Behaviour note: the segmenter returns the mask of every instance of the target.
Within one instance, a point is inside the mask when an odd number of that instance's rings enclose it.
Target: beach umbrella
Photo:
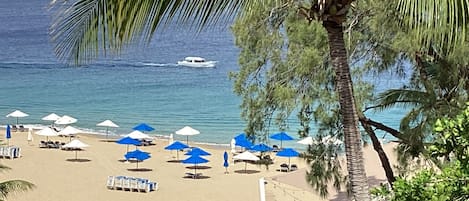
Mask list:
[[[117,144],[122,144],[127,145],[127,153],[129,149],[129,145],[134,145],[136,146],[141,145],[141,141],[139,140],[128,137],[123,137],[125,138],[122,138],[116,141]]]
[[[126,135],[124,135],[124,137],[128,137],[139,140],[150,139],[154,139],[148,135],[137,130],[134,131]]]
[[[233,139],[231,139],[230,144],[231,149],[231,153],[236,153],[236,141],[233,137]]]
[[[36,132],[37,135],[46,136],[46,141],[48,141],[48,137],[53,136],[58,136],[58,133],[54,130],[48,127],[45,128]]]
[[[186,142],[188,144],[189,144],[188,141],[189,136],[201,134],[200,133],[198,130],[194,129],[189,126],[186,126],[181,129],[176,131],[175,134],[181,135],[185,135],[187,137]]]
[[[343,143],[343,142],[335,137],[333,137],[329,135],[325,136],[322,140],[322,141],[324,144],[328,144],[339,145]]]
[[[28,143],[32,142],[33,141],[33,137],[32,133],[33,129],[31,128],[29,128],[28,131],[27,139]]]
[[[15,111],[5,116],[8,117],[12,117],[16,118],[16,125],[20,124],[18,122],[19,117],[20,118],[25,117],[29,116],[29,115],[19,110],[15,110]]]
[[[262,144],[258,144],[251,147],[250,150],[262,152],[271,151],[273,150],[273,148],[265,144],[261,143]]]
[[[224,161],[223,165],[225,168],[225,174],[229,173],[228,172],[227,168],[228,168],[229,165],[228,160],[228,154],[225,150],[223,155]]]
[[[271,139],[280,140],[280,148],[282,148],[282,143],[283,141],[294,140],[294,138],[290,136],[285,132],[278,132],[280,133],[276,133],[270,136]]]
[[[83,131],[72,126],[68,126],[66,127],[60,131],[59,130],[58,135],[68,136],[70,137],[70,141],[71,141],[71,137],[79,133],[83,133]]]
[[[66,115],[65,115],[61,117],[54,122],[56,124],[61,125],[65,125],[72,124],[78,121],[74,118],[70,116]]]
[[[194,171],[194,176],[193,178],[195,179],[197,174],[196,169],[197,171],[197,164],[200,164],[209,162],[210,161],[206,159],[201,157],[200,155],[191,155],[190,157],[182,161],[181,162],[185,164],[194,164],[195,168],[194,169],[195,173]]]
[[[177,152],[177,160],[179,160],[178,155],[179,150],[186,149],[184,148],[189,148],[189,146],[181,142],[177,141],[176,141],[171,144],[165,147],[164,149],[169,150],[176,150]]]
[[[297,142],[297,143],[305,145],[312,145],[317,143],[311,136],[307,136],[309,137],[306,137],[298,141]]]
[[[64,148],[73,149],[75,152],[75,160],[77,160],[77,152],[82,149],[86,147],[88,147],[90,146],[86,144],[77,139],[75,139],[66,144],[61,147]]]
[[[9,146],[9,141],[11,137],[11,129],[9,124],[7,124],[6,131],[7,146],[8,144]]]
[[[255,155],[248,151],[246,151],[233,157],[233,159],[238,160],[243,160],[245,163],[245,172],[247,172],[247,161],[256,161],[260,160],[259,157],[255,156]]]
[[[136,159],[136,167],[138,170],[138,163],[139,161],[143,161],[151,157],[149,153],[148,152],[144,152],[137,149],[136,150],[129,152],[128,151],[125,155],[126,160],[132,159]]]
[[[238,135],[233,138],[235,141],[235,145],[238,146],[248,149],[250,149],[253,145],[251,141],[251,140],[248,139],[245,133],[242,133]]]
[[[110,120],[105,120],[105,121],[98,123],[97,126],[101,126],[106,127],[106,138],[108,138],[108,129],[111,128],[115,128],[119,127],[119,126]]]
[[[192,148],[191,151],[188,152],[184,154],[186,155],[195,155],[206,156],[211,155],[211,154],[200,148],[196,147],[194,148]]]
[[[43,117],[42,120],[47,121],[52,121],[52,127],[55,121],[56,121],[61,117],[57,115],[58,114],[52,113],[48,115]]]
[[[145,123],[142,123],[138,125],[133,128],[133,130],[135,130],[145,132],[145,131],[149,132],[155,130],[154,128]]]
[[[288,157],[289,163],[289,168],[290,166],[290,158],[293,157],[298,157],[299,155],[299,151],[298,153],[295,149],[291,148],[285,148],[275,154],[278,156],[284,157]]]

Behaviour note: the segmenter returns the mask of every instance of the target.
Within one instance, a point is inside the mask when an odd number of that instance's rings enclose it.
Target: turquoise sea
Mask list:
[[[228,27],[220,27],[206,31],[196,35],[194,31],[171,27],[157,34],[148,46],[131,48],[118,57],[110,57],[98,60],[89,65],[78,67],[67,66],[59,62],[54,55],[47,32],[51,22],[50,13],[47,9],[49,1],[45,0],[30,1],[22,0],[1,2],[0,7],[0,80],[1,91],[0,102],[0,125],[15,123],[15,119],[4,117],[18,108],[31,116],[19,119],[22,124],[49,124],[40,118],[52,112],[62,115],[71,115],[79,120],[74,126],[96,132],[104,132],[104,128],[96,127],[96,124],[109,118],[121,127],[112,131],[118,134],[125,134],[131,132],[131,127],[144,122],[156,128],[153,134],[167,135],[187,125],[200,130],[201,134],[190,138],[191,140],[210,143],[228,144],[232,137],[243,131],[245,124],[240,117],[239,98],[232,93],[232,83],[228,78],[228,73],[239,69],[237,59],[239,51],[234,45],[233,38]],[[216,68],[192,68],[177,66],[176,62],[187,56],[199,56],[218,61]],[[375,118],[397,128],[399,119],[403,114],[402,110],[396,109],[382,114],[370,114]],[[398,80],[370,78],[382,88],[402,83]],[[293,119],[290,132],[294,135],[295,122]],[[292,141],[291,146],[296,146]]]

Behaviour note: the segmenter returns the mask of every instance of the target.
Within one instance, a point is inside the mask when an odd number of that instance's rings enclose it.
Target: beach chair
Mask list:
[[[130,190],[133,191],[139,192],[138,181],[138,179],[136,178],[132,178],[128,179],[130,180]]]
[[[158,182],[150,182],[149,180],[150,191],[154,191],[158,190],[159,186]]]
[[[24,126],[25,125],[19,125],[18,130],[21,132],[25,132],[26,130]]]
[[[285,171],[286,172],[290,171],[289,170],[289,166],[286,164],[284,163],[280,165],[280,171],[283,172]]]
[[[125,192],[127,190],[131,191],[130,180],[132,179],[128,178],[124,178],[122,184],[122,188]]]
[[[107,183],[106,185],[108,189],[112,189],[110,190],[114,189],[114,186],[115,180],[114,176],[108,176]]]
[[[123,185],[124,177],[122,176],[116,176],[114,179],[114,189],[119,190],[123,190]]]
[[[11,128],[11,132],[17,132],[18,131],[18,127],[16,125],[12,125]]]
[[[138,179],[138,188],[140,192],[150,192],[151,190],[149,181],[146,179]]]
[[[115,177],[113,176],[108,176],[107,183],[106,185],[108,189],[114,189],[115,181]]]
[[[291,164],[290,167],[290,171],[294,171],[298,169],[298,166],[295,164]]]
[[[280,147],[279,149],[278,145],[272,145],[272,149],[273,147],[272,152],[276,152],[280,151]]]

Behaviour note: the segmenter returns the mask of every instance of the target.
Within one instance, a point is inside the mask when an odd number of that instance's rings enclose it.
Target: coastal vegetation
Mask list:
[[[379,155],[389,181],[392,185],[395,180],[394,173],[373,129],[383,130],[398,139],[403,163],[410,160],[407,156],[429,158],[441,168],[447,163],[434,157],[428,149],[439,138],[433,134],[432,129],[437,119],[444,117],[453,118],[462,108],[462,103],[467,102],[467,60],[464,56],[468,49],[467,41],[468,1],[413,1],[409,0],[381,1],[364,0],[284,1],[156,1],[142,0],[129,3],[113,0],[91,1],[56,1],[57,17],[51,28],[51,35],[59,58],[76,64],[96,58],[100,54],[119,53],[122,48],[134,42],[149,41],[157,29],[175,21],[181,24],[191,23],[194,28],[201,29],[216,23],[227,23],[236,18],[233,28],[236,38],[236,43],[241,49],[239,61],[242,70],[232,75],[235,82],[235,92],[243,98],[243,116],[248,124],[246,131],[261,141],[265,139],[269,126],[273,123],[281,129],[288,126],[287,118],[294,113],[298,114],[302,128],[298,135],[302,137],[315,133],[319,141],[329,135],[344,139],[348,173],[347,180],[354,200],[369,200],[368,185],[363,165],[361,130],[357,127],[361,124]],[[337,187],[345,181],[337,161],[338,146],[308,146],[306,158],[310,163],[312,171],[308,173],[308,181],[326,196],[326,184],[332,180]],[[368,75],[381,75],[385,72],[403,76],[407,73],[404,66],[411,66],[409,83],[401,88],[388,90],[375,97],[372,86],[363,79]],[[411,110],[402,120],[399,131],[366,117],[365,112],[369,110],[382,110],[402,104]],[[309,125],[315,121],[318,130],[313,131]],[[433,178],[434,174],[423,173],[422,177]],[[395,187],[396,192],[412,189]],[[455,149],[450,149],[447,154],[454,153]]]
[[[22,180],[8,180],[10,181],[6,181],[0,182],[0,200],[3,201],[7,199],[10,194],[22,192],[33,189],[35,185],[29,182]],[[3,165],[0,165],[0,171],[4,171],[10,169],[10,168]]]

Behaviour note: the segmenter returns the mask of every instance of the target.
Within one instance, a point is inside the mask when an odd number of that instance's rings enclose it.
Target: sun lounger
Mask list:
[[[272,145],[272,149],[273,147],[272,152],[276,152],[280,151],[280,147],[279,149],[278,145]]]
[[[23,125],[19,125],[18,131],[19,130],[21,132],[25,132],[26,130],[24,126]]]
[[[127,190],[131,191],[130,180],[130,178],[124,178],[122,184],[122,188],[123,190]]]
[[[114,189],[114,186],[115,180],[114,176],[108,176],[107,183],[106,185],[108,189]]]
[[[138,179],[138,188],[140,192],[149,192],[151,191],[150,184],[149,185],[148,180],[144,179]]]
[[[117,176],[116,178],[115,176],[114,185],[114,189],[119,190],[123,190],[123,185],[124,177],[122,176]]]
[[[290,171],[289,170],[289,168],[287,164],[284,163],[280,165],[280,171],[283,172],[285,171],[286,172]]]
[[[203,173],[195,173],[197,174],[191,173],[186,173],[186,175],[190,177],[195,179],[203,175],[201,174]]]
[[[18,131],[18,127],[16,125],[12,125],[11,128],[11,132],[17,132]]]
[[[294,171],[298,169],[297,165],[295,164],[291,164],[290,167],[290,171]]]
[[[131,191],[135,191],[139,192],[138,182],[137,178],[129,178],[130,182],[130,189]]]

